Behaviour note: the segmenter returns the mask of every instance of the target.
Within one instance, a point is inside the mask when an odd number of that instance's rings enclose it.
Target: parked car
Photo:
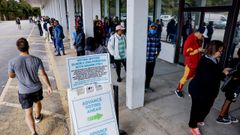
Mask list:
[[[206,12],[204,21],[208,23],[209,21],[213,21],[213,24],[214,28],[219,29],[225,29],[227,21],[227,19],[225,15],[221,14],[207,13]]]
[[[169,21],[174,18],[172,15],[161,15],[160,18],[161,19],[164,21]]]

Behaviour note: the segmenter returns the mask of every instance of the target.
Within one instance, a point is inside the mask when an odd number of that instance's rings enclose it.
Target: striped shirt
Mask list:
[[[118,47],[120,59],[119,60],[125,59],[126,58],[126,54],[125,53],[126,47],[125,38],[123,37],[117,37],[118,39]]]

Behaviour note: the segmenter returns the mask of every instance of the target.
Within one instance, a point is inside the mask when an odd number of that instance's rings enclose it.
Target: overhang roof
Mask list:
[[[33,7],[41,7],[45,5],[43,4],[47,3],[45,2],[49,0],[27,0],[28,3]]]

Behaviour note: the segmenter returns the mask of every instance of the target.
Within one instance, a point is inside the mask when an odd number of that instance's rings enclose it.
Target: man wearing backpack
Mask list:
[[[62,26],[59,24],[58,20],[54,20],[54,27],[55,25],[54,32],[54,37],[57,49],[57,55],[55,56],[61,56],[61,53],[60,53],[62,50],[62,54],[65,55],[64,47],[63,43],[63,39],[66,37],[64,35]]]

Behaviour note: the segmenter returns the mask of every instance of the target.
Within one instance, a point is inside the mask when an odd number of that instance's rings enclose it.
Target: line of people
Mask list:
[[[60,24],[59,21],[53,18],[49,18],[48,16],[44,16],[42,17],[38,17],[36,21],[36,25],[38,26],[40,36],[42,36],[49,41],[53,42],[53,43],[55,50],[55,56],[58,56],[65,55],[65,51],[64,47],[63,40],[65,37],[64,33],[63,28]]]
[[[192,104],[189,125],[193,134],[196,135],[201,135],[198,125],[204,126],[204,120],[208,114],[218,94],[221,80],[230,75],[231,71],[237,66],[240,61],[240,50],[238,53],[239,58],[235,59],[230,66],[231,68],[222,69],[219,63],[219,59],[224,49],[224,43],[218,40],[208,41],[204,50],[203,48],[203,38],[208,38],[205,32],[207,28],[202,26],[197,31],[192,33],[187,37],[183,47],[183,53],[185,57],[185,69],[183,77],[181,79],[175,92],[178,97],[185,97],[182,90],[184,85],[187,80],[191,80],[188,89],[192,100]],[[76,23],[76,31],[72,35],[77,56],[96,54],[109,52],[112,57],[112,61],[116,64],[117,81],[122,82],[121,71],[121,65],[123,65],[126,72],[126,53],[127,45],[125,33],[126,29],[123,24],[121,25],[119,21],[109,21],[107,17],[103,20],[99,20],[97,15],[94,21],[94,37],[88,37],[85,43],[85,35],[82,27],[83,25],[81,20],[77,16]],[[161,49],[161,44],[159,30],[162,25],[158,22],[149,24],[146,47],[146,69],[145,92],[154,91],[150,86],[151,78],[153,77],[156,60],[160,53]],[[232,79],[225,89],[226,94],[226,98],[221,111],[217,119],[216,118],[217,123],[226,124],[235,123],[239,120],[229,114],[229,110],[231,103],[235,101],[239,93],[240,75],[237,67],[237,71]],[[50,20],[50,26],[48,29],[55,45],[59,56],[61,49],[64,53],[64,47],[62,48],[63,31],[57,20]]]

